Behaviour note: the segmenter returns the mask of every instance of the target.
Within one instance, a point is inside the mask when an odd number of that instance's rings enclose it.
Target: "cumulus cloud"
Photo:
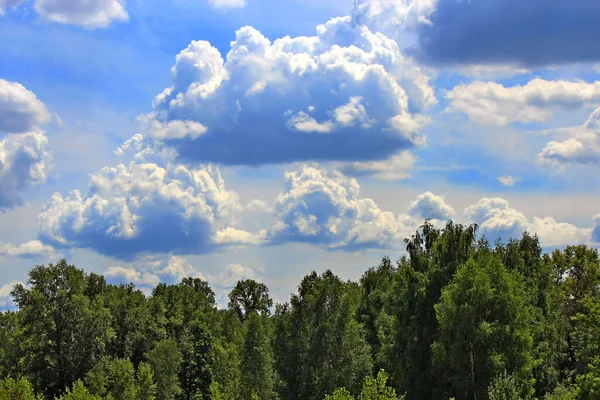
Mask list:
[[[219,9],[244,8],[246,4],[246,0],[208,0],[209,4],[214,8]]]
[[[10,134],[0,140],[0,210],[17,206],[23,203],[21,192],[26,189],[44,183],[52,164],[52,156],[46,149],[49,139],[40,131],[21,134]]]
[[[24,285],[22,282],[15,281],[4,285],[0,287],[0,312],[12,308],[13,302],[10,294],[14,286],[19,284]]]
[[[539,236],[541,244],[545,247],[558,247],[575,243],[589,243],[592,229],[580,228],[568,223],[558,222],[552,217],[540,218],[536,217],[530,222],[524,214],[510,207],[509,202],[501,198],[482,198],[479,202],[466,208],[463,213],[467,219],[478,224],[481,232],[491,241],[500,238],[506,240],[510,238],[518,238],[526,231]]]
[[[501,176],[497,177],[498,182],[502,185],[508,187],[514,187],[518,179],[512,176],[508,175],[505,176]]]
[[[117,266],[114,266],[107,269],[104,274],[108,282],[113,283],[132,283],[136,285],[149,286],[155,286],[161,282],[158,276],[145,271],[141,272],[133,268],[129,268]]]
[[[251,235],[228,235],[225,240],[217,233],[228,228],[235,228],[238,212],[242,209],[236,193],[227,189],[219,170],[215,167],[207,166],[195,169],[169,161],[159,165],[147,159],[156,156],[151,148],[136,154],[135,160],[126,165],[122,164],[115,167],[105,167],[98,173],[90,175],[90,185],[85,193],[75,190],[65,197],[58,193],[53,195],[38,217],[39,239],[43,242],[61,248],[77,247],[91,249],[101,254],[124,259],[143,253],[203,254],[229,244],[248,242]]]
[[[48,139],[39,127],[50,119],[50,115],[45,105],[34,94],[19,83],[0,79],[0,210],[17,206],[23,203],[21,196],[22,191],[45,182],[52,162],[52,156],[47,150]]]
[[[369,25],[376,16],[374,9],[345,17],[335,18],[317,28],[316,37],[285,37],[270,41],[257,30],[248,26],[239,29],[225,58],[207,41],[194,41],[176,57],[176,62],[172,70],[173,84],[156,97],[153,112],[143,117],[151,136],[176,150],[180,159],[186,162],[210,162],[235,165],[250,165],[308,161],[368,162],[385,160],[423,143],[420,129],[429,121],[422,113],[437,101],[427,76],[410,57],[403,56],[396,42],[382,33],[370,30]],[[373,169],[375,174],[382,167],[374,166],[362,168],[364,174]]]
[[[36,11],[43,20],[59,23],[77,25],[88,29],[105,28],[115,22],[127,21],[130,17],[125,9],[125,0],[35,0],[34,7]]]
[[[526,123],[547,121],[557,109],[568,110],[583,106],[595,105],[600,101],[600,82],[588,83],[580,81],[573,82],[564,80],[550,81],[539,78],[535,78],[526,84],[507,87],[495,82],[485,82],[479,81],[468,84],[458,85],[446,94],[446,99],[450,102],[446,111],[464,113],[472,120],[478,123],[502,126],[517,122]]]
[[[10,243],[4,244],[0,244],[0,255],[4,256],[26,258],[37,258],[41,257],[46,258],[54,258],[55,254],[53,247],[44,244],[38,240],[31,240],[33,241],[26,242],[19,245],[15,245]]]
[[[409,214],[424,219],[448,220],[453,218],[455,214],[455,210],[445,202],[444,197],[436,195],[433,193],[428,191],[418,196],[416,200],[410,203],[408,210]]]
[[[472,1],[438,0],[434,11],[429,7],[425,16],[431,23],[418,25],[418,54],[422,60],[435,64],[514,64],[536,67],[566,63],[600,61],[600,50],[593,39],[600,35],[600,26],[596,23],[600,17],[600,4],[594,0],[584,0],[573,2],[561,0],[530,1],[514,0],[484,0]]]
[[[329,249],[355,250],[365,248],[397,247],[417,223],[407,215],[396,217],[393,213],[382,211],[373,200],[360,197],[360,187],[355,179],[346,177],[335,171],[328,172],[309,167],[303,167],[298,171],[285,173],[286,186],[284,191],[279,195],[275,208],[275,220],[268,233],[268,237],[272,243],[280,243],[290,241],[311,243]]]
[[[541,163],[549,163],[559,165],[563,167],[569,164],[578,165],[591,165],[600,163],[600,108],[597,108],[590,116],[583,126],[573,128],[567,130],[572,132],[573,136],[563,141],[550,141],[538,155],[538,161]]]
[[[15,82],[11,82],[0,78],[0,133],[23,133],[33,130],[35,127],[50,121],[50,115],[44,103],[39,100],[34,93],[25,88],[22,84]]]

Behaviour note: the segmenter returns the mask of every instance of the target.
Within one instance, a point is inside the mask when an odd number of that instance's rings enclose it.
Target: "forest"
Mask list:
[[[458,400],[515,399],[600,399],[600,267],[597,249],[579,245],[544,253],[536,236],[525,233],[520,238],[490,243],[478,234],[477,226],[448,223],[440,230],[427,221],[405,242],[406,252],[396,262],[385,256],[378,265],[368,269],[357,282],[343,280],[328,270],[306,274],[286,304],[274,304],[265,285],[253,280],[239,281],[229,294],[226,310],[217,308],[214,291],[200,278],[187,278],[174,285],[158,284],[148,296],[131,284],[111,285],[100,274],[88,273],[64,260],[31,268],[27,286],[16,285],[11,293],[16,309],[0,313],[0,399],[121,400],[169,400],[180,399],[249,400],[454,399]]]

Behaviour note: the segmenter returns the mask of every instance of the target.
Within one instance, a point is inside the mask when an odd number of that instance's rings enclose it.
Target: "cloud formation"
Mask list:
[[[445,95],[449,103],[446,111],[464,113],[471,120],[478,123],[501,126],[516,122],[525,123],[546,121],[552,116],[554,111],[559,109],[568,110],[583,106],[590,106],[600,103],[600,82],[589,83],[581,81],[566,81],[562,80],[550,81],[539,78],[535,78],[524,85],[518,85],[507,87],[495,82],[484,82],[480,81],[456,86]]]
[[[568,63],[600,61],[600,50],[594,41],[600,34],[600,25],[596,24],[600,17],[600,4],[594,0],[581,0],[570,2],[562,0],[480,0],[474,1],[440,0],[431,2],[437,4],[426,11],[436,11],[425,14],[430,23],[418,25],[418,38],[417,53],[422,60],[434,64],[514,64],[537,67]]]
[[[38,99],[34,93],[25,88],[22,84],[5,80],[0,78],[0,133],[21,133],[30,131],[50,120],[50,115],[45,105]]]
[[[275,221],[268,233],[268,237],[272,243],[281,243],[290,241],[311,243],[329,249],[355,250],[367,248],[375,248],[398,247],[415,226],[415,222],[407,215],[396,217],[393,213],[382,211],[373,200],[360,197],[360,187],[355,179],[346,177],[335,171],[328,172],[309,167],[303,167],[298,171],[285,173],[285,190],[279,195],[275,208]]]
[[[4,15],[7,9],[15,7],[20,4],[23,0],[0,0],[0,16]]]
[[[191,168],[168,161],[160,165],[147,160],[153,157],[162,158],[147,147],[127,165],[121,164],[115,167],[105,167],[99,173],[90,175],[90,185],[85,193],[75,190],[65,197],[58,193],[54,194],[38,217],[39,239],[43,242],[59,248],[87,248],[108,256],[124,259],[131,258],[140,253],[202,254],[212,251],[218,246],[241,244],[253,239],[251,234],[236,228],[236,215],[241,209],[236,193],[226,189],[224,181],[218,169],[214,167]],[[228,232],[223,241],[223,229]]]
[[[409,214],[422,219],[427,219],[448,220],[454,218],[455,214],[455,210],[445,202],[444,197],[436,195],[433,193],[428,191],[418,196],[417,199],[410,204],[408,210]]]
[[[36,11],[43,20],[59,23],[77,25],[88,29],[105,28],[115,22],[119,22],[128,21],[129,16],[125,8],[125,0],[39,0],[35,0],[34,7]]]
[[[524,214],[510,207],[509,202],[501,198],[482,198],[479,202],[466,208],[463,213],[468,220],[478,224],[481,232],[492,242],[499,238],[506,240],[510,238],[519,238],[525,231],[539,236],[542,247],[560,247],[568,244],[581,243],[590,243],[592,229],[580,228],[568,223],[557,222],[553,217],[538,218],[534,216],[531,223]]]
[[[22,282],[14,281],[4,285],[0,287],[0,312],[10,309],[14,305],[10,294],[12,290],[15,285],[20,284],[24,285]]]
[[[314,160],[320,161],[369,162],[393,158],[403,151],[422,144],[421,128],[429,121],[422,113],[436,101],[428,76],[409,58],[402,54],[397,43],[383,34],[371,31],[366,24],[348,16],[333,19],[317,28],[317,35],[309,37],[285,37],[271,41],[254,28],[247,26],[239,29],[224,60],[216,48],[206,41],[194,41],[176,57],[176,63],[172,69],[173,85],[156,97],[154,111],[145,117],[145,133],[173,147],[184,162],[210,162],[234,165],[252,165]],[[367,164],[361,172],[378,174],[382,167]]]
[[[23,201],[21,195],[22,191],[28,188],[39,185],[45,182],[52,163],[52,156],[46,149],[48,140],[42,131],[20,134],[10,134],[0,140],[0,210],[22,205]]]
[[[545,163],[556,164],[564,167],[567,165],[589,165],[600,164],[600,106],[590,116],[584,125],[566,130],[572,132],[573,136],[563,141],[550,141],[538,155],[538,161],[543,164]]]
[[[11,243],[4,244],[0,244],[0,256],[16,257],[28,259],[35,258],[55,258],[55,252],[53,247],[44,244],[38,240],[32,240],[19,245],[15,245]]]

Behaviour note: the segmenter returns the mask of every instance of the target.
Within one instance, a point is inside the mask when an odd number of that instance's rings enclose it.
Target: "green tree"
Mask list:
[[[411,237],[405,240],[408,257],[401,257],[389,299],[388,313],[391,317],[393,337],[387,349],[387,366],[394,387],[410,400],[442,398],[445,390],[445,383],[433,369],[431,347],[440,335],[439,324],[434,307],[439,301],[443,288],[449,284],[458,268],[466,262],[477,249],[476,236],[477,225],[465,226],[448,222],[443,230],[436,229],[428,220]],[[488,245],[481,241],[480,246],[484,248]]]
[[[486,399],[488,395],[488,387],[495,376],[503,371],[514,374],[521,389],[520,395],[525,399],[529,394],[529,385],[528,378],[531,368],[531,336],[528,330],[529,318],[525,304],[526,296],[518,274],[507,270],[496,256],[489,253],[482,253],[459,268],[451,284],[444,289],[440,302],[435,307],[440,326],[440,338],[434,345],[434,357],[440,372],[451,387],[451,395],[464,399]]]
[[[181,364],[179,376],[184,400],[200,399],[210,399],[210,387],[212,380],[211,370],[212,360],[212,339],[200,322],[193,322],[185,330],[180,342],[181,357]]]
[[[250,313],[254,312],[265,315],[270,315],[270,308],[273,304],[272,300],[269,296],[268,288],[263,284],[250,279],[238,281],[236,285],[228,295],[229,299],[228,305],[230,309],[234,310],[242,321],[246,319]]]
[[[33,387],[27,379],[23,378],[17,380],[10,378],[6,378],[0,381],[0,399],[5,400],[41,400],[41,397],[37,397],[35,396]]]
[[[263,400],[268,400],[274,397],[273,389],[274,385],[273,359],[268,326],[268,320],[266,316],[251,312],[247,317],[245,325],[245,335],[242,350],[242,356],[240,368],[241,376],[241,386],[242,398],[250,400],[254,395]]]
[[[137,380],[137,396],[136,396],[138,400],[155,400],[157,391],[157,386],[154,380],[154,376],[151,365],[147,363],[143,362],[139,364],[136,376]]]
[[[29,272],[29,289],[22,285],[17,285],[12,292],[21,317],[23,327],[18,338],[24,356],[23,363],[23,372],[30,377],[35,388],[51,397],[58,395],[77,380],[83,378],[105,351],[106,345],[113,333],[110,324],[110,314],[104,304],[101,293],[91,298],[87,293],[91,289],[90,284],[97,291],[99,285],[97,275],[88,275],[63,259],[57,263],[37,266]]]
[[[304,278],[298,289],[298,294],[293,295],[289,306],[278,306],[275,318],[275,331],[276,369],[282,381],[279,385],[280,395],[286,399],[320,399],[338,387],[346,387],[352,392],[358,392],[364,377],[370,375],[372,364],[369,345],[366,341],[363,326],[354,319],[360,299],[360,290],[357,284],[344,283],[329,270],[319,276],[314,272]]]
[[[101,396],[97,396],[90,393],[81,380],[77,380],[71,389],[67,388],[66,392],[57,400],[102,400]]]
[[[108,384],[109,388],[108,392],[111,398],[115,400],[135,400],[136,396],[136,390],[135,373],[133,365],[129,359],[115,359],[110,362],[108,366],[109,381]]]
[[[490,385],[488,391],[490,400],[521,400],[521,388],[515,376],[506,374],[506,372],[503,372],[494,379]]]
[[[154,348],[148,353],[147,357],[152,367],[156,381],[157,387],[157,394],[156,398],[159,400],[173,400],[182,393],[178,378],[178,373],[181,362],[181,355],[179,350],[175,341],[171,339],[166,339],[156,343]]]

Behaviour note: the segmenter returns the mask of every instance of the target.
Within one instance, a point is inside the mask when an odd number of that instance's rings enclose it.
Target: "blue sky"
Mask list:
[[[519,236],[523,231],[536,232],[546,250],[579,243],[597,247],[600,236],[599,174],[600,156],[600,54],[596,45],[600,7],[595,0],[561,1],[353,0],[96,0],[0,0],[0,215],[0,309],[12,306],[8,294],[13,283],[26,281],[29,268],[65,257],[80,267],[105,274],[110,282],[133,282],[146,290],[159,281],[174,282],[187,275],[204,277],[216,290],[220,302],[237,279],[253,278],[267,283],[277,301],[285,301],[306,272],[331,268],[343,278],[355,278],[386,255],[395,258],[403,253],[402,241],[428,217],[441,227],[446,219],[477,224],[488,238]]]

